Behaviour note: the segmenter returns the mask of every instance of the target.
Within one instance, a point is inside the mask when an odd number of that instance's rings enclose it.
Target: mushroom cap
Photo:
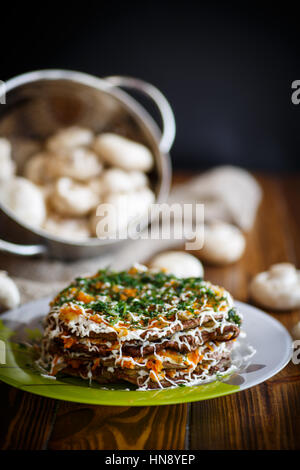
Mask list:
[[[62,150],[52,155],[52,158],[48,159],[47,166],[49,172],[57,177],[67,177],[82,181],[86,181],[99,175],[102,171],[102,164],[99,160],[98,156],[92,151],[83,147],[78,147],[69,149]]]
[[[8,139],[1,137],[0,140],[0,155],[10,158],[11,156],[11,145]]]
[[[95,138],[93,147],[96,153],[107,163],[125,170],[130,170],[149,171],[153,165],[153,155],[147,147],[139,143],[130,140],[122,136],[111,133],[103,133]]]
[[[204,271],[202,264],[196,257],[188,253],[180,251],[168,251],[159,254],[152,259],[150,263],[150,268],[155,269],[161,270],[165,270],[166,272],[171,273],[178,277],[184,278],[191,277],[203,277]]]
[[[258,303],[267,308],[279,310],[286,310],[300,308],[300,271],[296,270],[295,266],[289,263],[280,263],[271,266],[268,271],[257,274],[252,280],[250,284],[250,293],[252,298]]]
[[[5,271],[0,271],[0,307],[6,309],[10,309],[14,308],[18,306],[20,302],[20,294],[18,289],[14,281],[9,277]]]
[[[90,225],[92,233],[101,238],[105,238],[107,237],[114,238],[118,237],[122,232],[122,237],[126,236],[124,232],[125,231],[130,221],[136,218],[145,215],[150,205],[155,199],[154,193],[148,188],[146,187],[139,190],[128,193],[111,193],[104,198],[102,207],[103,211],[102,215],[96,213],[91,216]]]
[[[34,155],[27,160],[25,164],[23,173],[25,178],[29,179],[34,183],[38,185],[43,185],[53,181],[55,174],[51,169],[51,162],[49,165],[50,159],[54,158],[51,153],[47,152],[41,152]]]
[[[75,147],[84,146],[90,145],[93,139],[93,134],[91,130],[77,126],[72,126],[70,127],[61,129],[53,135],[48,139],[46,145],[48,149],[52,152],[59,152],[64,149],[70,149]]]
[[[12,178],[15,172],[16,167],[14,162],[11,158],[11,145],[9,141],[5,138],[0,138],[0,180],[4,181],[10,178]]]
[[[50,213],[44,223],[42,228],[55,235],[64,238],[71,240],[85,240],[91,236],[89,228],[88,218],[70,218],[62,217],[54,213]]]
[[[202,248],[198,253],[201,259],[213,264],[224,265],[230,264],[239,260],[244,252],[246,243],[245,238],[241,231],[233,225],[221,222],[217,222],[210,225],[206,225],[204,229],[204,244]]]
[[[52,206],[59,214],[67,216],[82,216],[88,214],[99,202],[99,196],[87,185],[78,183],[67,177],[58,178],[54,186],[51,201]]]
[[[46,216],[46,209],[44,196],[40,188],[30,181],[21,177],[16,177],[12,179],[4,182],[0,185],[0,200],[6,205],[16,214],[16,216],[33,226],[41,226]]]
[[[103,190],[108,193],[121,192],[130,192],[147,186],[148,180],[146,176],[143,172],[139,171],[126,171],[119,168],[110,168],[104,172],[101,179]]]

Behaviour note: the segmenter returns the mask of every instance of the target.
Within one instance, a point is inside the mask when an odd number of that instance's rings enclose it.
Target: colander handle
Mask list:
[[[31,256],[40,255],[46,253],[47,249],[46,246],[38,244],[36,245],[22,245],[13,243],[0,239],[0,251],[7,253],[8,253],[21,256]]]
[[[116,87],[122,87],[136,90],[151,98],[156,105],[160,113],[162,120],[162,134],[159,146],[162,153],[168,153],[171,148],[175,138],[176,130],[175,118],[171,107],[164,95],[154,86],[142,80],[130,77],[120,76],[109,76],[104,79]]]

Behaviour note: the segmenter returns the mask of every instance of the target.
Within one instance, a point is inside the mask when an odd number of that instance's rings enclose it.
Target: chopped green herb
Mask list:
[[[184,312],[188,311],[190,315],[197,315],[204,304],[209,303],[210,308],[217,312],[221,302],[226,301],[226,297],[219,296],[211,286],[200,278],[190,278],[180,279],[172,275],[161,272],[140,271],[136,270],[119,272],[100,270],[96,275],[88,278],[79,277],[69,286],[60,293],[54,301],[54,305],[60,306],[66,303],[70,303],[84,307],[96,313],[103,315],[108,323],[113,325],[121,320],[126,325],[139,325],[141,318],[146,328],[151,320],[160,317],[171,319],[179,312]],[[91,301],[85,302],[82,294],[93,297]]]
[[[233,308],[228,311],[227,321],[233,322],[239,326],[241,325],[241,318],[237,313],[236,309],[234,308]]]

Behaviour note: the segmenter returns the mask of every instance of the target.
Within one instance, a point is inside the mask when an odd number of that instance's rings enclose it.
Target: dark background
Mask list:
[[[172,155],[175,167],[200,168],[222,163],[236,164],[254,169],[285,171],[300,169],[299,157],[300,135],[300,105],[296,106],[291,103],[291,82],[300,78],[300,62],[299,15],[293,4],[283,3],[279,6],[256,3],[197,3],[186,1],[178,2],[133,2],[113,3],[108,1],[92,2],[39,4],[30,9],[27,1],[24,6],[9,5],[2,8],[0,32],[1,44],[1,79],[5,80],[17,74],[40,68],[64,68],[78,70],[101,76],[116,74],[132,75],[150,81],[164,92],[174,109],[177,123],[177,136]]]

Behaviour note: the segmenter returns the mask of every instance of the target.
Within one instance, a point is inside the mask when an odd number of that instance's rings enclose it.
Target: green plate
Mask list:
[[[244,363],[238,374],[217,381],[195,386],[149,391],[137,391],[132,388],[128,391],[128,385],[112,384],[108,388],[77,378],[63,377],[56,380],[42,375],[35,365],[35,360],[31,349],[23,346],[22,341],[33,342],[40,333],[40,320],[47,311],[49,299],[41,299],[4,314],[0,326],[0,380],[19,389],[50,398],[83,403],[114,406],[143,406],[164,405],[205,400],[233,393],[250,387],[267,379],[279,371],[289,360],[291,356],[291,338],[282,325],[271,317],[258,310],[245,304],[240,304],[244,318],[244,324],[251,331],[256,328],[251,328],[251,324],[255,325],[265,322],[268,329],[269,337],[268,343],[272,349],[264,348],[265,356],[255,353],[255,363]],[[250,335],[251,344],[255,347],[255,335]],[[275,360],[273,354],[276,349]]]

